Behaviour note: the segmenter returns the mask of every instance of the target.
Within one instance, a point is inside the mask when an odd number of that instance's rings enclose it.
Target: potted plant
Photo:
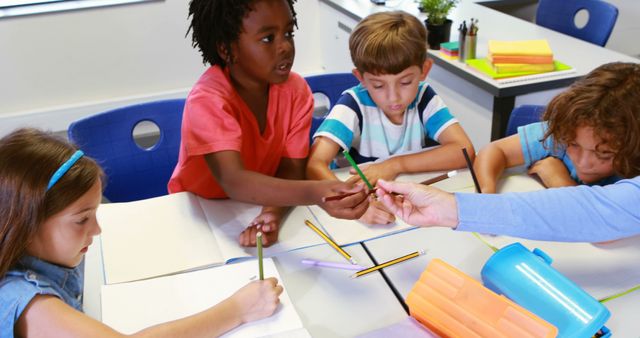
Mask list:
[[[446,18],[451,10],[456,6],[459,0],[420,0],[419,5],[419,10],[427,14],[427,18],[425,21],[428,33],[428,42],[431,49],[439,49],[442,42],[448,42],[450,38],[451,27],[452,21]]]

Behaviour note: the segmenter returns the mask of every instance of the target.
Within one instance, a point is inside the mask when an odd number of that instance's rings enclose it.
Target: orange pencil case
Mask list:
[[[406,300],[412,316],[435,333],[443,337],[519,337],[523,338],[534,337],[556,337],[558,332],[556,327],[505,297],[498,295],[470,277],[440,259],[433,259],[413,287]]]

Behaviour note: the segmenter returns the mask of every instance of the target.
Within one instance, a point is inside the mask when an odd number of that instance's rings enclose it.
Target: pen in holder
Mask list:
[[[476,52],[477,36],[475,35],[467,35],[464,40],[463,54],[463,61],[476,58]]]
[[[467,29],[466,22],[467,21],[463,21],[459,28],[459,61],[464,62],[467,60],[476,58],[477,33],[478,29],[478,20],[471,17],[470,25]]]

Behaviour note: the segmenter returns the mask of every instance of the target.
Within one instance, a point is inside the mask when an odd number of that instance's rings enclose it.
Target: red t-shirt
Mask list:
[[[215,179],[204,159],[205,154],[228,150],[238,151],[246,169],[272,176],[276,174],[281,158],[304,158],[308,156],[309,144],[309,135],[313,109],[313,96],[305,80],[293,71],[285,83],[270,85],[267,112],[267,124],[261,136],[256,118],[231,84],[228,72],[223,70],[218,66],[212,66],[204,73],[192,89],[187,99],[182,120],[182,136],[178,163],[168,184],[169,193],[189,191],[206,198],[226,198],[227,196]]]

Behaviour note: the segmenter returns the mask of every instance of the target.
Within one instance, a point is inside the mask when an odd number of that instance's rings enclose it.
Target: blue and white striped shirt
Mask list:
[[[450,125],[458,122],[451,114],[448,108],[441,99],[428,84],[421,82],[415,99],[406,109],[403,123],[399,125],[393,124],[371,98],[367,90],[361,85],[356,86],[344,92],[341,97],[315,133],[314,137],[323,136],[332,140],[344,149],[348,149],[351,155],[358,164],[388,158],[394,155],[418,151],[438,144],[438,139],[441,133]],[[336,159],[336,167],[344,167],[349,165],[340,153]]]

